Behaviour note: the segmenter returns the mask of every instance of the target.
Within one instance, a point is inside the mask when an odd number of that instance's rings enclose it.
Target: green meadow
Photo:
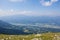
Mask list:
[[[25,35],[12,35],[0,34],[0,40],[60,40],[60,33],[45,33],[41,34],[37,34]]]

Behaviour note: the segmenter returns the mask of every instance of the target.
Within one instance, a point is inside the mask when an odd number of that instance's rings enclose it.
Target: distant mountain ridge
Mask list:
[[[55,25],[60,25],[60,16],[53,17],[47,16],[31,16],[19,15],[12,15],[14,16],[9,16],[1,17],[0,19],[10,23],[23,23],[28,24],[32,23],[30,24],[37,23],[47,23],[48,24],[55,23]]]

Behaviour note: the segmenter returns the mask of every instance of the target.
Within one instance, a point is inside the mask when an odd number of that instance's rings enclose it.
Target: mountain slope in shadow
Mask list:
[[[0,20],[0,34],[14,34],[12,35],[17,34],[29,34],[24,32],[22,31],[24,30],[20,30],[13,28],[13,26],[17,27],[17,26],[9,24],[10,23],[5,22]]]

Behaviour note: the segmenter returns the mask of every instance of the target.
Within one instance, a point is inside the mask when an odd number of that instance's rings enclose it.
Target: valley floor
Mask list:
[[[41,34],[37,34],[27,35],[12,35],[0,34],[0,40],[60,40],[60,33],[45,33]]]

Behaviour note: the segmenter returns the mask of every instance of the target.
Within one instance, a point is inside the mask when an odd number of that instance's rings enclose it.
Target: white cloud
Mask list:
[[[0,13],[0,18],[1,16],[5,16],[16,15],[22,15],[20,14],[25,15],[29,15],[29,14],[33,12],[31,11],[24,11],[16,10],[10,9],[12,10],[1,10]]]
[[[26,11],[14,10],[13,9],[9,10],[1,10],[0,8],[0,17],[5,16],[17,15],[21,15],[34,16],[60,16],[60,13],[57,11],[46,11],[42,12],[44,11],[39,12],[38,10],[38,12],[34,11]]]
[[[48,0],[47,2],[42,2],[40,3],[44,6],[48,6],[52,5],[52,2],[51,4]]]
[[[13,12],[15,10],[12,9],[9,11]]]
[[[11,2],[23,2],[27,0],[25,0],[8,0]]]
[[[28,13],[32,13],[32,11],[24,11],[21,13],[25,14]]]
[[[51,2],[57,2],[59,0],[51,0]]]
[[[2,10],[3,9],[0,9],[0,13]]]
[[[58,1],[59,0],[49,0],[51,1],[40,0],[40,3],[44,6],[50,6],[54,3]]]

